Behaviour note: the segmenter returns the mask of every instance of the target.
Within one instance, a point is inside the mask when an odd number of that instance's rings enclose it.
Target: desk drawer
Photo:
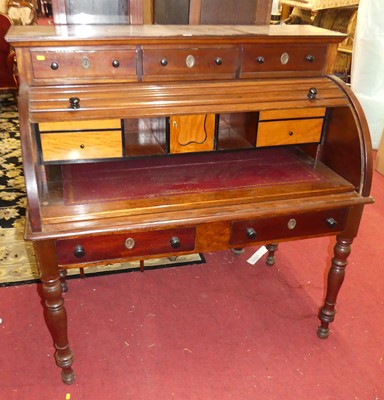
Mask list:
[[[117,158],[122,157],[123,153],[122,148],[122,136],[121,131],[115,130],[110,131],[90,132],[72,132],[46,133],[40,134],[43,162],[101,159]]]
[[[233,222],[231,228],[231,234],[230,243],[233,245],[239,245],[254,242],[265,242],[282,239],[289,239],[289,238],[320,235],[333,235],[343,230],[346,224],[348,209],[335,209],[316,212],[274,217],[243,221]]]
[[[62,78],[71,79],[102,78],[123,78],[129,80],[136,80],[136,52],[135,48],[122,50],[118,49],[114,50],[103,49],[97,50],[81,50],[64,48],[66,49],[42,50],[32,50],[31,55],[33,74],[36,79],[47,79]]]
[[[58,240],[57,243],[58,259],[59,265],[75,264],[100,261],[101,260],[127,259],[131,258],[144,257],[159,254],[159,255],[193,251],[195,247],[195,228],[181,228],[179,229],[170,229],[158,231],[105,235]]]
[[[94,120],[54,122],[46,122],[38,124],[38,129],[40,133],[40,138],[43,162],[85,160],[122,157],[123,153],[121,119],[103,119],[101,120]]]
[[[243,45],[243,59],[242,63],[241,74],[249,74],[261,72],[275,72],[294,71],[319,72],[323,69],[326,57],[326,45],[305,44],[301,45],[288,45],[276,43],[266,46],[262,44],[251,44]]]
[[[238,65],[238,49],[231,46],[229,47],[209,47],[187,48],[174,47],[172,48],[159,48],[143,47],[143,70],[144,80],[148,77],[164,77],[174,78],[178,76],[182,79],[191,79],[197,76],[201,79],[211,79],[234,78]]]
[[[320,141],[323,124],[323,118],[314,118],[312,119],[283,120],[263,122],[259,122],[258,127],[256,145],[258,147],[281,145],[286,145],[306,143],[315,143]]]

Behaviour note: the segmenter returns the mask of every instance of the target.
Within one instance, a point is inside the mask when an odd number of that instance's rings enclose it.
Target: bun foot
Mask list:
[[[317,332],[318,337],[322,339],[326,339],[329,335],[329,328],[324,328],[326,327],[319,326]]]

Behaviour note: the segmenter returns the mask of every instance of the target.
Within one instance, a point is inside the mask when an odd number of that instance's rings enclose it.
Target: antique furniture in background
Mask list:
[[[111,262],[212,251],[328,235],[337,235],[324,303],[320,310],[318,336],[325,339],[329,333],[329,324],[334,320],[336,299],[343,280],[352,242],[357,233],[364,205],[373,201],[370,195],[372,164],[369,132],[363,113],[353,94],[341,81],[331,75],[338,45],[344,35],[310,26],[137,25],[81,26],[74,24],[31,28],[12,27],[6,39],[15,47],[20,66],[19,110],[23,158],[28,199],[27,239],[32,240],[41,275],[45,319],[54,341],[56,362],[61,369],[63,382],[73,383],[73,355],[67,336],[67,317],[62,294],[66,270]],[[55,0],[59,11],[55,21],[76,22],[76,13],[59,0]],[[123,8],[120,17],[126,21],[140,21],[132,16]],[[275,247],[269,246],[268,261],[273,264]],[[134,10],[134,2],[129,2],[129,10]]]
[[[5,40],[5,36],[9,29],[12,24],[12,21],[6,14],[0,13],[0,92],[9,91],[16,91],[17,87],[17,80],[15,74],[15,52],[11,48],[10,44]]]

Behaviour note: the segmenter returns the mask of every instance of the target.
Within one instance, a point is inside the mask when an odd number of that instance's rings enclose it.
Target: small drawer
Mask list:
[[[72,50],[67,48],[62,50],[58,49],[52,50],[32,50],[31,55],[33,74],[36,79],[46,79],[61,78],[74,79],[95,78],[122,78],[130,80],[136,80],[136,52],[135,48],[123,50],[109,50],[105,49],[92,51],[93,50]]]
[[[178,229],[170,229],[158,231],[142,232],[104,235],[79,238],[58,240],[57,243],[58,261],[59,265],[75,264],[108,260],[127,259],[131,258],[144,257],[158,254],[161,255],[193,251],[195,248],[195,228],[182,228]]]
[[[323,69],[326,57],[326,45],[305,44],[301,45],[288,45],[275,43],[267,46],[259,44],[248,44],[243,46],[243,59],[242,63],[241,74],[249,74],[261,72],[303,71],[308,72],[314,71],[319,72]]]
[[[172,48],[154,48],[143,46],[143,71],[144,79],[147,77],[175,77],[179,76],[184,79],[190,79],[198,76],[202,79],[211,79],[234,78],[238,67],[238,49],[235,47],[182,48],[178,47]]]
[[[335,209],[316,212],[290,215],[235,222],[232,223],[230,241],[231,245],[243,245],[254,242],[265,242],[306,236],[331,235],[336,234],[344,229],[346,224],[348,209]]]
[[[315,143],[320,141],[323,124],[323,118],[308,118],[310,119],[283,120],[263,122],[259,122],[258,127],[256,143],[256,147],[299,144],[304,143]]]
[[[95,131],[47,133],[41,133],[40,137],[42,152],[43,162],[66,161],[117,158],[122,157],[122,135],[121,130],[106,130],[97,132]]]

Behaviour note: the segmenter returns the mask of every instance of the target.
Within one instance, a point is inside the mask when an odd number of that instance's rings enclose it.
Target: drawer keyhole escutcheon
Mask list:
[[[193,55],[188,55],[186,58],[186,66],[189,68],[193,68],[195,65],[196,60],[195,59]]]
[[[87,70],[91,67],[91,63],[88,57],[83,57],[81,64],[82,64],[83,69]]]
[[[127,238],[125,241],[125,247],[130,250],[134,248],[135,246],[135,240],[132,238]]]
[[[281,64],[286,65],[288,63],[289,59],[289,54],[285,52],[285,53],[282,54],[280,58]]]
[[[79,244],[75,246],[74,249],[73,253],[76,258],[81,258],[85,256],[85,250],[83,246]]]
[[[249,239],[256,239],[257,234],[254,228],[247,228],[246,230],[246,234]]]
[[[69,97],[70,108],[75,109],[79,109],[80,107],[80,99],[77,97],[71,97],[70,99]]]
[[[293,218],[289,220],[287,225],[288,227],[288,229],[293,230],[296,226],[297,222],[296,219]]]

